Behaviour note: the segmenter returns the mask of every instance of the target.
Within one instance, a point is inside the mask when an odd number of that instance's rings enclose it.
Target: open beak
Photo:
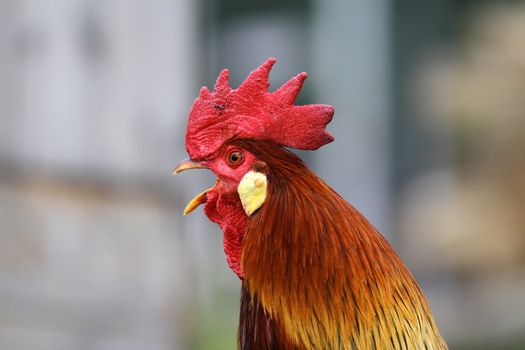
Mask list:
[[[207,199],[207,192],[213,188],[209,188],[199,194],[188,203],[183,212],[183,215],[186,215],[190,213],[194,210],[200,205],[206,203]],[[184,160],[177,164],[173,171],[173,176],[183,171],[191,169],[207,169],[208,167],[195,162],[188,158]]]

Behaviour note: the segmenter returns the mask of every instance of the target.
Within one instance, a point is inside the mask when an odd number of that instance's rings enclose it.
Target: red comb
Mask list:
[[[270,58],[251,73],[237,89],[231,89],[229,82],[229,71],[225,68],[219,75],[213,93],[205,87],[201,88],[199,95],[195,101],[190,112],[186,135],[186,148],[191,158],[198,160],[210,155],[217,151],[224,142],[233,138],[248,138],[268,140],[280,145],[305,150],[313,150],[333,141],[333,137],[324,129],[331,120],[334,112],[333,106],[318,104],[295,106],[294,102],[307,76],[305,72],[299,74],[292,78],[273,93],[268,91],[269,83],[268,79],[270,71],[276,59]]]

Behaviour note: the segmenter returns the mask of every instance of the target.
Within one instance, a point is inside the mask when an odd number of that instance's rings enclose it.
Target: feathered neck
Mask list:
[[[252,303],[258,303],[267,317],[294,348],[361,349],[382,349],[413,348],[442,349],[447,348],[439,334],[424,296],[403,263],[388,243],[363,216],[313,173],[307,167],[299,158],[290,152],[267,142],[240,141],[239,145],[267,164],[265,171],[269,181],[269,191],[266,203],[248,221],[243,247],[241,264],[246,276],[243,285]]]

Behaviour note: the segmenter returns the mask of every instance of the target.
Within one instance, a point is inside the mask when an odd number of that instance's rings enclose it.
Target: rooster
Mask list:
[[[224,233],[224,248],[228,264],[242,281],[238,349],[448,349],[433,318],[427,301],[411,274],[387,241],[361,214],[307,167],[300,158],[284,147],[313,151],[335,139],[324,129],[333,117],[334,107],[318,104],[295,106],[294,102],[307,76],[304,72],[297,75],[273,92],[269,92],[269,73],[276,60],[271,58],[251,73],[236,90],[229,85],[229,71],[225,69],[220,73],[213,92],[203,86],[191,109],[187,127],[185,145],[190,158],[177,164],[174,174],[188,169],[208,168],[218,176],[215,185],[196,196],[183,211],[186,215],[202,204],[209,219],[218,224]]]

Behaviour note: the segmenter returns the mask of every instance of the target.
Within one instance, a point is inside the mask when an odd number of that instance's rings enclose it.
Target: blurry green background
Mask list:
[[[337,110],[329,129],[336,141],[316,152],[299,152],[319,175],[367,216],[394,245],[426,292],[441,330],[452,349],[525,349],[525,1],[337,0],[251,0],[103,0],[0,0],[0,349],[101,349],[106,350],[231,349],[235,347],[240,283],[224,260],[221,231],[198,211],[183,219],[181,212],[186,202],[215,180],[211,174],[199,171],[171,178],[172,167],[185,156],[184,131],[188,111],[201,85],[212,86],[220,69],[229,67],[234,87],[270,55],[279,58],[271,74],[272,90],[300,71],[310,72],[298,103],[331,103]]]

